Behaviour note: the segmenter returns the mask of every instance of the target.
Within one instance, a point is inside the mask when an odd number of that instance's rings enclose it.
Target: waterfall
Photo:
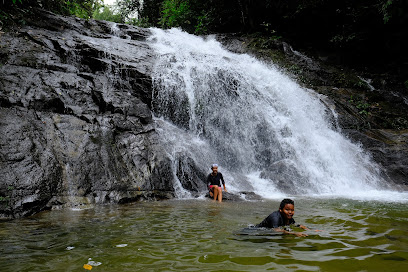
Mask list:
[[[384,187],[379,168],[361,148],[342,135],[336,128],[333,114],[314,91],[301,87],[272,64],[264,63],[248,55],[229,52],[213,37],[204,38],[190,35],[177,29],[166,30],[152,29],[153,33],[149,40],[157,55],[157,62],[154,68],[153,77],[154,86],[153,107],[162,136],[168,141],[167,148],[175,161],[189,156],[196,165],[209,173],[209,165],[214,162],[218,163],[222,172],[228,177],[229,187],[234,191],[249,190],[266,197],[278,196],[284,193],[299,195],[332,195],[359,194]]]
[[[118,23],[113,22],[109,23],[111,24],[111,33],[113,36],[114,37],[120,37],[121,32],[117,24]]]

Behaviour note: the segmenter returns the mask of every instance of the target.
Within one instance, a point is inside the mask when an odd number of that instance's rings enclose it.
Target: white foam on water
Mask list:
[[[247,175],[248,178],[250,182],[254,187],[253,191],[257,194],[267,199],[281,199],[285,197],[286,195],[282,193],[282,192],[273,185],[271,185],[270,181],[259,177],[260,173],[259,172],[255,172]]]
[[[124,247],[128,246],[128,244],[119,244],[117,245],[115,246],[117,247],[121,247],[119,248]]]
[[[300,86],[273,65],[264,63],[248,55],[229,52],[213,37],[204,38],[188,34],[178,29],[162,30],[153,28],[149,40],[158,57],[153,72],[153,108],[162,138],[168,143],[167,149],[176,163],[180,160],[180,155],[191,158],[199,167],[207,167],[215,161],[222,167],[224,176],[228,178],[228,186],[233,192],[252,191],[266,198],[280,198],[287,193],[292,191],[311,196],[342,196],[367,198],[371,195],[380,198],[399,197],[399,193],[391,190],[380,176],[380,168],[360,146],[352,142],[340,133],[332,122],[336,117],[315,92]],[[175,185],[179,191],[181,183]]]
[[[336,198],[343,198],[355,200],[366,201],[375,201],[393,203],[408,203],[408,192],[404,192],[389,190],[368,190],[364,192],[358,191],[355,192],[351,191],[346,191],[342,194],[336,193],[338,194],[325,194],[311,195],[312,197],[317,198],[327,198],[331,199]]]

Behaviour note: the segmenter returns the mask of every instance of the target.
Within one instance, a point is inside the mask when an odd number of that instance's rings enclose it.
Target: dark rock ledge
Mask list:
[[[119,25],[122,37],[111,37],[111,23],[58,16],[41,10],[41,17],[28,17],[26,26],[1,34],[0,49],[0,218],[12,218],[30,215],[39,211],[60,206],[77,206],[101,203],[123,203],[137,200],[170,198],[174,196],[173,184],[174,180],[170,160],[162,148],[163,144],[156,133],[150,109],[151,99],[151,70],[153,59],[151,51],[145,41],[149,31],[125,25]],[[116,42],[121,43],[119,49],[114,46]],[[193,186],[196,191],[203,188]],[[118,39],[111,44],[111,39]]]

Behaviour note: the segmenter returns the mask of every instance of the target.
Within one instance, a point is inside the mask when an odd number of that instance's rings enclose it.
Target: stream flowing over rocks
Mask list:
[[[123,203],[147,199],[164,199],[176,197],[175,182],[194,195],[204,194],[206,190],[205,179],[208,172],[208,166],[197,165],[191,158],[183,157],[175,164],[165,147],[167,143],[158,133],[152,111],[152,71],[156,56],[146,40],[150,34],[149,30],[121,24],[59,16],[42,10],[41,17],[28,19],[26,25],[0,36],[0,217],[11,218],[30,215],[42,210],[60,207],[75,207],[106,203]],[[375,160],[385,167],[384,177],[398,184],[407,184],[408,147],[407,149],[407,131],[395,132],[380,130],[361,132],[357,130],[347,129],[348,135],[371,151]],[[337,105],[340,126],[346,127],[355,121],[352,113],[339,102],[330,102]],[[257,196],[250,192],[246,193],[256,200]],[[230,194],[225,195],[229,198],[239,198]]]

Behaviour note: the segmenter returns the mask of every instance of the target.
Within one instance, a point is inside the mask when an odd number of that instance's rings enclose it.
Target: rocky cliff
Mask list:
[[[96,203],[125,202],[153,198],[171,198],[174,194],[173,184],[174,176],[169,159],[162,148],[163,144],[155,131],[150,109],[151,99],[151,78],[149,74],[153,61],[152,52],[144,41],[149,31],[124,25],[117,26],[107,22],[81,20],[73,17],[64,17],[41,11],[41,16],[28,18],[26,26],[1,34],[0,50],[0,217],[15,217],[29,215],[48,208],[67,205],[82,205]],[[190,185],[191,191],[203,189],[204,184]],[[133,59],[128,58],[130,51]]]

